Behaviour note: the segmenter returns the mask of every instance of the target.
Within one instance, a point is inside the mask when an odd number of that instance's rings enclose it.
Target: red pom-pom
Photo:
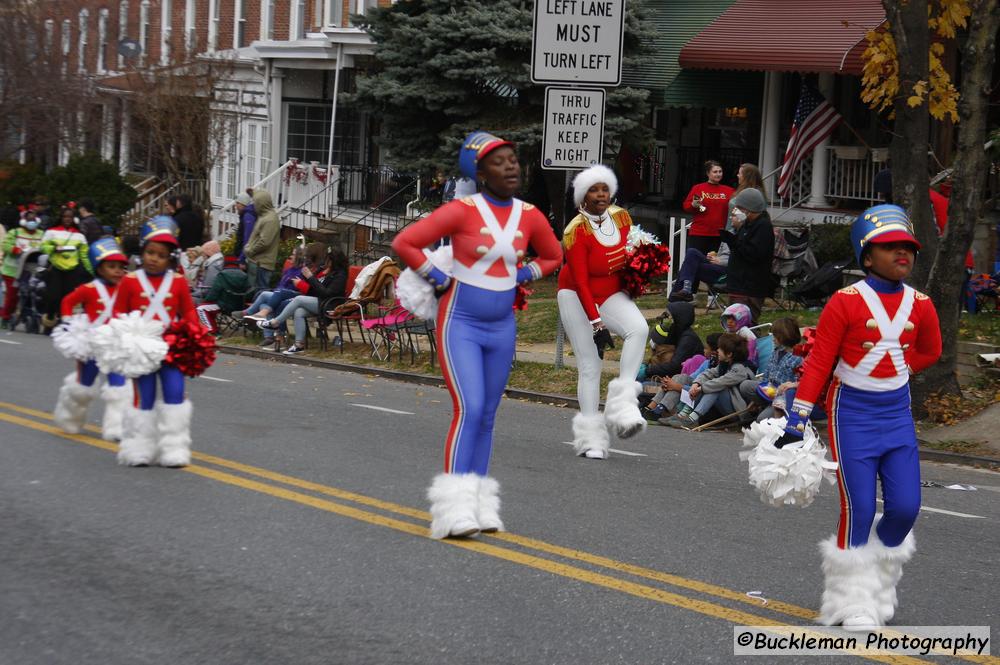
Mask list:
[[[634,299],[642,295],[653,278],[669,271],[670,257],[669,249],[665,245],[649,243],[638,246],[626,256],[626,262],[622,272],[623,285],[630,296]]]
[[[168,327],[163,336],[169,348],[164,363],[175,367],[188,377],[195,377],[200,375],[213,364],[216,354],[216,341],[214,336],[199,324],[184,320],[176,320]]]
[[[528,297],[533,294],[534,291],[523,285],[518,284],[516,292],[515,299],[513,306],[514,311],[522,311],[527,309],[528,305]]]

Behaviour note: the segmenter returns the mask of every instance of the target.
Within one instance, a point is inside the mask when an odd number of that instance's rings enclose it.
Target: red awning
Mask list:
[[[837,0],[828,3],[798,0],[737,0],[735,4],[690,41],[680,52],[679,61],[683,69],[718,69],[764,71],[817,72],[860,74],[862,67],[861,56],[867,45],[864,34],[884,22],[885,13],[880,0]]]

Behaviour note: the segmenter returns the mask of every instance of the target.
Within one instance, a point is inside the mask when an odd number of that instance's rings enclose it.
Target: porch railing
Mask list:
[[[407,223],[404,216],[414,202],[409,199],[410,195],[419,196],[419,177],[412,177],[409,182],[405,183],[396,191],[348,227],[343,235],[350,251],[349,256],[353,263],[362,260],[368,261],[376,259],[379,252],[376,246],[385,244],[391,234],[395,234]]]

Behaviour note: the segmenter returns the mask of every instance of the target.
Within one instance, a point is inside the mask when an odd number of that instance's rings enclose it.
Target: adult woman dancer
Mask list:
[[[621,271],[625,264],[626,242],[632,221],[627,211],[610,203],[617,190],[617,178],[608,167],[597,165],[584,170],[575,177],[573,183],[574,200],[580,212],[565,229],[563,240],[566,256],[566,267],[559,275],[557,299],[561,319],[577,360],[579,413],[573,417],[574,448],[576,453],[591,459],[607,459],[610,445],[608,427],[612,427],[619,438],[629,438],[647,426],[636,401],[642,386],[635,380],[644,355],[648,326],[637,306],[623,289]],[[598,411],[602,362],[598,346],[601,337],[610,338],[609,330],[623,338],[619,377],[610,381],[604,415]]]
[[[849,631],[882,625],[893,616],[897,603],[896,588],[903,565],[916,550],[912,530],[920,508],[920,474],[917,443],[910,407],[909,376],[937,362],[942,346],[937,313],[930,299],[902,282],[911,272],[919,246],[904,210],[894,205],[880,205],[867,209],[852,225],[851,240],[858,262],[868,274],[865,279],[834,294],[820,316],[815,344],[806,362],[782,441],[801,439],[814,403],[832,373],[834,377],[827,396],[831,450],[838,469],[841,509],[838,533],[821,543],[825,587],[819,621],[827,625],[840,624]],[[875,526],[877,477],[883,484],[884,514]]]
[[[403,261],[430,282],[441,295],[438,307],[436,335],[445,380],[453,401],[454,411],[445,446],[444,473],[437,476],[428,492],[432,515],[431,536],[435,538],[471,536],[480,531],[493,532],[504,528],[499,517],[499,484],[487,475],[492,448],[495,415],[507,381],[514,350],[516,329],[513,311],[517,285],[555,271],[561,260],[561,251],[545,217],[533,206],[513,197],[520,186],[521,170],[512,144],[485,132],[474,132],[464,140],[458,162],[463,175],[483,182],[483,192],[445,204],[424,220],[405,229],[394,239],[393,248]],[[422,249],[448,236],[454,251],[453,274],[449,276],[431,263]],[[530,243],[538,254],[538,259],[526,265],[520,264]]]

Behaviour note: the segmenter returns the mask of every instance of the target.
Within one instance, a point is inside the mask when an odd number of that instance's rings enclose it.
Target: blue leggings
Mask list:
[[[134,379],[135,393],[134,405],[143,410],[153,410],[156,398],[156,381],[159,376],[162,389],[164,404],[181,404],[184,400],[184,376],[178,368],[172,366],[162,365],[157,371]]]
[[[492,449],[495,416],[509,376],[515,345],[516,327],[512,307],[516,290],[501,292],[491,291],[456,282],[440,300],[436,333],[444,377],[453,401],[453,417],[446,441],[445,452],[445,473],[472,473],[482,476],[487,475]]]
[[[78,383],[86,387],[93,386],[100,373],[94,358],[84,362],[77,362],[77,369]],[[126,381],[125,377],[119,374],[113,373],[108,373],[108,385],[115,387],[120,387],[125,385]]]
[[[841,512],[837,536],[839,548],[858,547],[867,543],[877,509],[876,503],[877,477],[882,483],[884,514],[876,528],[879,539],[888,547],[900,545],[915,523],[921,504],[919,457],[914,425],[910,409],[909,384],[888,392],[865,391],[846,386],[835,380],[828,399],[829,429],[832,457],[839,465],[837,474],[841,500]]]

